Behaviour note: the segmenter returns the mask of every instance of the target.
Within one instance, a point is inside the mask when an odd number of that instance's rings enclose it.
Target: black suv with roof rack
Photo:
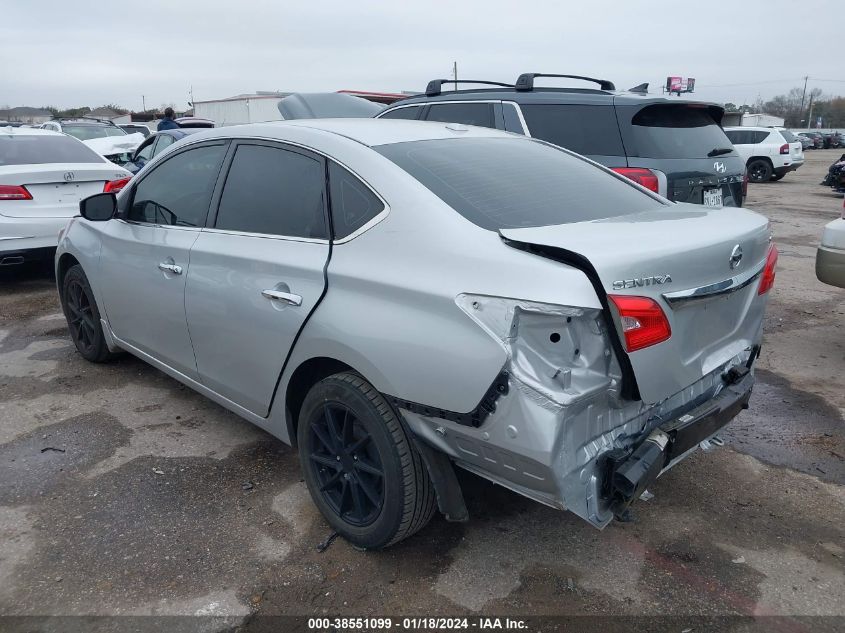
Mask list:
[[[532,136],[581,154],[674,201],[717,206],[742,206],[746,185],[744,163],[721,128],[724,110],[720,105],[647,95],[647,83],[626,91],[617,91],[611,81],[574,75],[528,73],[520,75],[515,84],[485,81],[437,79],[429,82],[425,93],[397,101],[376,116],[380,118],[436,121],[489,127]],[[534,80],[539,77],[574,79],[597,83],[599,89],[535,87]],[[479,84],[494,87],[457,90],[458,83]]]

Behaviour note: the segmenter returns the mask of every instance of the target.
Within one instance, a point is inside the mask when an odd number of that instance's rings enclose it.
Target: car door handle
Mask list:
[[[182,267],[178,265],[165,262],[158,263],[158,268],[163,271],[172,273],[176,275],[182,275]]]
[[[293,306],[300,306],[302,303],[302,297],[299,295],[272,289],[266,289],[261,292],[261,295],[266,298],[273,300],[277,300]]]

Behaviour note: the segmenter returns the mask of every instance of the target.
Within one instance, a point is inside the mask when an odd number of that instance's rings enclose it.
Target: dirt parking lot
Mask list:
[[[765,325],[765,341],[752,405],[724,433],[727,446],[695,455],[656,482],[653,499],[636,505],[635,520],[598,531],[572,515],[551,510],[471,476],[463,476],[472,521],[453,525],[437,517],[422,533],[384,552],[358,552],[339,538],[322,554],[315,547],[331,533],[308,498],[295,451],[131,356],[100,367],[82,361],[69,340],[50,273],[33,269],[4,270],[0,282],[0,615],[228,615],[248,627],[255,614],[361,615],[522,614],[719,616],[724,615],[783,615],[799,618],[775,630],[834,630],[844,619],[801,620],[799,616],[845,616],[845,292],[819,283],[814,275],[814,252],[824,224],[839,215],[843,200],[817,184],[840,150],[808,151],[805,167],[778,182],[750,186],[748,206],[769,216],[780,251],[778,276]],[[733,620],[723,620],[724,629],[740,625]]]

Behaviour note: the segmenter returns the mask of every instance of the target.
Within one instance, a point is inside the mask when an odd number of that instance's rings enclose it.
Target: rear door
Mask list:
[[[266,416],[285,358],[305,321],[325,290],[325,268],[330,252],[325,185],[326,170],[323,158],[300,149],[270,142],[242,141],[236,145],[217,204],[216,216],[192,247],[185,302],[187,317],[201,381],[219,394],[258,415]]]
[[[659,103],[644,104],[617,104],[616,111],[630,167],[642,167],[658,171],[666,180],[665,196],[670,200],[714,207],[742,205],[742,186],[745,170],[745,163],[735,150],[717,121],[721,116],[719,109],[696,103]]]
[[[190,378],[197,378],[196,364],[185,317],[185,282],[190,266],[189,252],[205,223],[228,143],[224,140],[193,146],[174,154],[151,168],[122,198],[119,218],[105,223],[101,231],[100,284],[106,313],[112,330],[122,340]]]

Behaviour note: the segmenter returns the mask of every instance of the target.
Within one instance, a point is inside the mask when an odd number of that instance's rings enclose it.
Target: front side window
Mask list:
[[[449,123],[457,123],[491,128],[495,128],[492,103],[444,103],[431,105],[425,120]]]
[[[292,237],[325,239],[327,235],[324,202],[325,177],[322,162],[299,153],[271,146],[242,144],[237,148],[224,185],[215,225],[219,229]]]
[[[375,150],[406,171],[457,212],[475,224],[487,230],[555,225],[617,217],[649,210],[660,210],[666,203],[640,190],[625,178],[611,174],[585,160],[542,142],[517,137],[507,138],[461,138],[407,142],[375,146]]]
[[[140,147],[136,156],[136,160],[142,160],[147,161],[151,159],[153,155],[153,151],[155,139],[149,139]]]
[[[380,199],[363,183],[346,169],[337,164],[332,162],[329,167],[331,209],[334,234],[335,239],[341,239],[353,233],[375,217],[384,210],[384,206]]]
[[[215,184],[226,149],[225,143],[195,148],[178,154],[160,164],[139,182],[134,191],[127,219],[131,221],[175,226],[196,227],[204,225]]]

